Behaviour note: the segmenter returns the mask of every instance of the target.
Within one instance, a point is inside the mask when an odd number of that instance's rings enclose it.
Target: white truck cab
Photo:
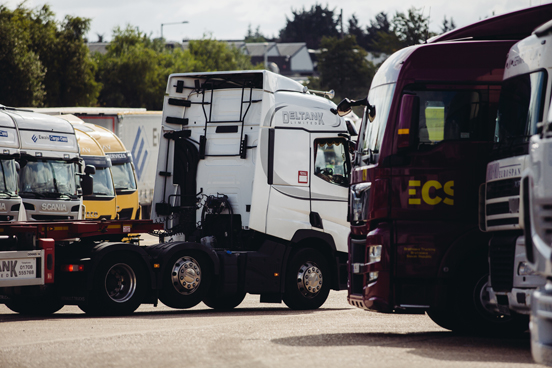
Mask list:
[[[344,120],[329,111],[336,105],[329,100],[312,94],[298,82],[268,71],[227,72],[173,74],[169,78],[164,105],[152,215],[155,221],[164,223],[168,239],[186,241],[186,247],[193,247],[194,242],[230,252],[238,252],[243,259],[244,272],[245,282],[238,292],[261,294],[261,301],[283,301],[293,308],[315,308],[325,301],[330,288],[337,289],[345,287],[348,227],[347,216],[347,200],[350,169],[349,131]],[[319,275],[321,271],[324,276],[309,283],[306,275]],[[168,305],[172,302],[161,295],[161,300]],[[177,286],[176,294],[184,294]]]
[[[552,365],[552,299],[552,285],[550,280],[552,276],[552,223],[552,188],[550,184],[552,179],[552,110],[550,106],[552,91],[552,20],[535,29],[531,36],[521,41],[515,50],[516,54],[511,55],[511,64],[526,69],[525,78],[525,88],[518,92],[519,96],[525,96],[525,91],[531,90],[531,94],[525,98],[524,102],[529,108],[528,120],[534,122],[535,131],[527,131],[526,135],[531,135],[528,146],[528,163],[522,173],[521,184],[520,223],[523,227],[526,262],[520,265],[520,272],[527,274],[536,273],[546,284],[538,288],[531,296],[531,344],[533,357],[538,363]]]
[[[83,218],[82,192],[77,174],[80,172],[81,164],[78,145],[72,125],[68,122],[62,119],[46,115],[20,110],[5,110],[4,112],[15,122],[20,136],[21,149],[19,161],[20,167],[19,180],[20,192],[28,220],[70,220]]]
[[[531,294],[538,287],[544,285],[546,280],[531,270],[527,261],[521,214],[520,200],[521,176],[530,164],[529,151],[531,146],[530,139],[543,124],[550,106],[550,94],[552,79],[548,76],[551,63],[546,64],[545,57],[550,54],[550,48],[545,39],[535,33],[513,45],[507,56],[497,116],[492,155],[494,159],[487,166],[486,182],[482,187],[480,198],[481,209],[480,228],[492,235],[489,245],[489,307],[493,305],[497,312],[508,315],[512,313],[531,314]]]

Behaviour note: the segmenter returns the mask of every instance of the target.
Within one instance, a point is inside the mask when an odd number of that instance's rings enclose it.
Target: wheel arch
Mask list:
[[[117,253],[127,253],[129,257],[133,257],[139,261],[146,271],[148,277],[150,290],[153,287],[155,278],[155,274],[152,265],[150,261],[150,257],[144,249],[128,243],[117,243],[105,242],[99,244],[93,248],[90,254],[90,266],[91,272],[88,273],[87,278],[87,289],[92,291],[94,283],[94,277],[99,265],[106,257],[111,256]]]
[[[335,290],[339,290],[339,260],[334,239],[330,234],[314,230],[303,229],[297,231],[291,240],[291,245],[292,249],[288,259],[290,259],[299,249],[312,248],[320,252],[326,259],[331,270],[331,288]]]

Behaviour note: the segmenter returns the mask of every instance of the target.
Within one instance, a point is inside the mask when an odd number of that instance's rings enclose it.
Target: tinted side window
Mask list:
[[[316,176],[330,183],[343,186],[348,186],[350,173],[350,162],[348,156],[347,143],[345,140],[327,139],[319,139],[315,141],[315,168],[314,172]]]

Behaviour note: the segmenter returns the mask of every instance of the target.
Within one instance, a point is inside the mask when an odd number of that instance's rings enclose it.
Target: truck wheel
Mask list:
[[[126,254],[114,254],[102,259],[94,276],[94,284],[90,299],[87,306],[81,309],[90,314],[95,315],[128,315],[135,311],[140,305],[144,299],[147,287],[147,279],[144,267],[140,261],[134,256]]]
[[[226,311],[231,310],[238,306],[244,299],[246,295],[246,292],[236,294],[227,296],[216,296],[211,293],[207,295],[203,301],[207,306],[216,310]]]
[[[486,264],[471,268],[467,266],[461,271],[455,280],[451,290],[454,294],[449,299],[446,310],[436,311],[428,311],[429,318],[442,327],[456,332],[480,335],[518,335],[528,330],[530,317],[512,312],[509,316],[496,313],[487,307],[488,297],[486,289],[488,281],[488,268]]]
[[[285,285],[285,291],[283,297],[284,302],[290,309],[300,310],[317,309],[325,302],[328,296],[330,288],[330,279],[329,268],[326,260],[320,252],[310,248],[301,249],[292,256],[287,266]]]
[[[15,297],[5,304],[10,310],[23,315],[46,316],[50,315],[60,310],[64,306],[60,300],[52,296],[46,296],[42,297]]]
[[[162,302],[169,307],[182,309],[186,308],[190,308],[200,303],[206,296],[210,286],[212,275],[211,266],[206,257],[199,252],[189,251],[181,252],[171,257],[162,276],[163,282],[159,297]]]

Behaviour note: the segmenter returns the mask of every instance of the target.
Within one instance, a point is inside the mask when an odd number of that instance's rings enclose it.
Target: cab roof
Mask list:
[[[455,29],[441,35],[431,38],[426,42],[431,43],[444,41],[463,40],[520,40],[531,35],[534,29],[538,26],[552,19],[552,3],[532,7],[489,18],[480,21],[461,28]]]

